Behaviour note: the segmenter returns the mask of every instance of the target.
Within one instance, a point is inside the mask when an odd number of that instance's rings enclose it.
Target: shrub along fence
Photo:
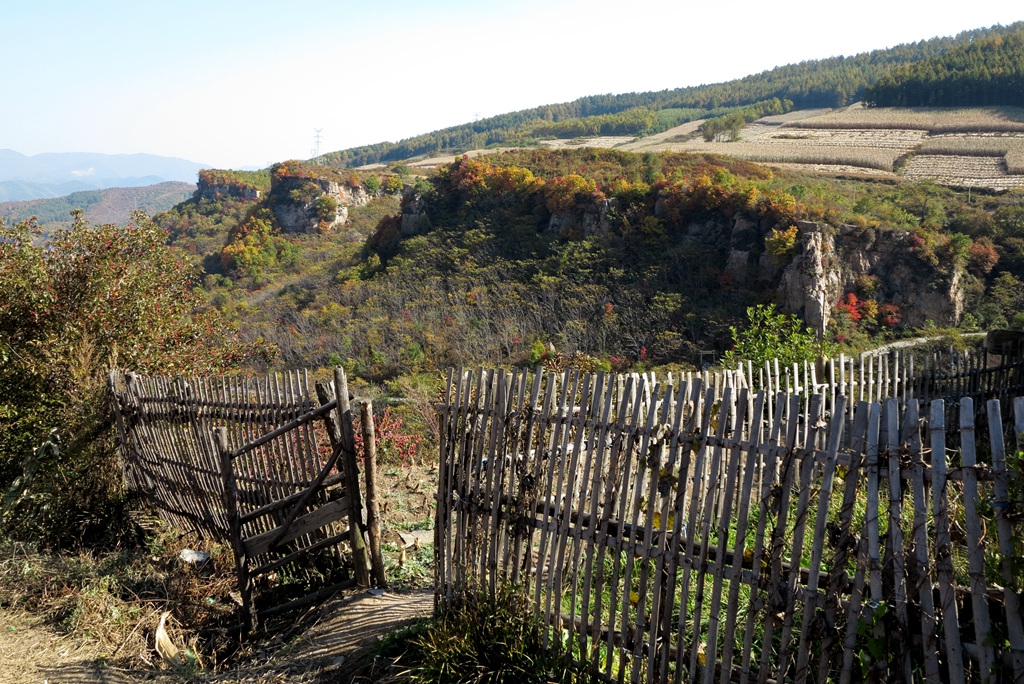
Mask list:
[[[302,567],[339,568],[340,544],[347,541],[352,551],[354,578],[285,603],[264,608],[259,617],[304,605],[346,585],[369,585],[369,562],[364,532],[362,496],[345,371],[336,369],[334,384],[318,384],[319,406],[310,395],[307,376],[303,371],[257,378],[238,377],[157,379],[112,371],[109,381],[128,485],[146,499],[170,525],[183,529],[192,529],[233,547],[244,624],[251,629],[258,616],[252,598],[255,579],[276,572],[287,573]],[[322,421],[330,445],[318,443],[316,421]],[[373,559],[374,570],[383,573],[379,553]]]
[[[780,392],[802,396],[805,407],[812,395],[821,393],[827,413],[833,415],[838,396],[846,396],[847,433],[852,425],[853,415],[858,401],[881,402],[888,398],[896,398],[902,408],[911,397],[923,403],[942,398],[951,409],[963,397],[972,397],[979,420],[985,416],[986,402],[994,397],[1001,400],[1004,421],[1010,421],[1010,399],[1024,394],[1024,344],[1014,343],[961,350],[920,350],[911,348],[895,349],[885,353],[866,352],[856,357],[842,355],[819,363],[781,364],[775,359],[758,366],[745,362],[732,369],[686,373],[661,379],[669,384],[676,380],[690,384],[697,377],[720,398],[726,386],[766,391],[768,412],[772,413],[775,394]],[[659,381],[652,372],[645,376],[645,388],[649,391]]]
[[[838,393],[829,419],[824,398],[723,387],[720,397],[698,377],[670,386],[646,387],[646,378],[595,374],[481,370],[450,373],[441,412],[441,460],[435,540],[438,604],[454,604],[467,591],[495,592],[499,583],[514,582],[528,593],[541,620],[546,623],[545,644],[617,682],[774,681],[1024,681],[1024,645],[1019,598],[1022,505],[1021,443],[1006,454],[999,399],[986,404],[988,431],[977,421],[973,398],[962,398],[951,426],[944,399],[923,405],[915,398],[858,402],[848,423],[846,395]],[[1015,433],[1024,432],[1024,399],[1017,398]],[[946,433],[959,434],[955,451]]]

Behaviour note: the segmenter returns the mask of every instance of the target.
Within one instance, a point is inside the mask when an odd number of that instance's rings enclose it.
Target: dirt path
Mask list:
[[[271,638],[252,660],[229,671],[206,675],[199,673],[191,679],[157,665],[149,669],[124,669],[105,664],[102,655],[90,647],[60,636],[23,613],[0,610],[0,684],[134,684],[138,682],[178,683],[183,682],[235,682],[241,684],[314,684],[339,681],[356,660],[356,651],[373,643],[376,638],[430,612],[433,607],[433,593],[427,589],[409,593],[375,595],[368,592],[348,592],[310,611],[303,619],[304,632],[286,643],[277,643]]]

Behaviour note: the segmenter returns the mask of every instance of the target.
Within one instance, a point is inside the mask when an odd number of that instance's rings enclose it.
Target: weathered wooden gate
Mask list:
[[[1022,540],[1011,527],[1024,511],[1019,465],[1024,442],[1006,450],[999,400],[986,404],[989,431],[976,431],[973,398],[961,399],[953,426],[943,399],[922,407],[916,398],[857,403],[852,422],[845,421],[847,397],[839,395],[831,417],[821,396],[776,395],[770,405],[766,393],[726,387],[719,398],[698,379],[675,386],[645,387],[644,379],[577,373],[482,371],[451,373],[441,411],[441,463],[435,538],[438,603],[451,603],[466,591],[494,591],[499,582],[516,582],[528,593],[541,620],[551,625],[544,643],[616,682],[825,682],[829,681],[1024,682],[1024,634],[1020,604]],[[1024,431],[1024,398],[1017,398],[1015,435]]]
[[[316,560],[337,564],[340,543],[347,540],[352,550],[355,577],[342,584],[368,585],[368,559],[363,535],[362,502],[347,384],[344,371],[337,369],[334,384],[318,385],[319,406],[310,397],[307,376],[301,371],[259,378],[240,377],[170,379],[111,372],[110,387],[128,485],[152,504],[170,525],[193,530],[232,546],[245,624],[251,629],[257,617],[253,601],[254,582],[259,576]],[[266,607],[261,615],[300,605],[342,585],[333,585],[283,605]],[[327,442],[317,436],[318,428],[326,432]]]

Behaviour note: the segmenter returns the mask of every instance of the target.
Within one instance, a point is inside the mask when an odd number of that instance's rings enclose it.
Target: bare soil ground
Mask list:
[[[91,647],[62,637],[29,616],[0,610],[0,684],[20,684],[34,682],[53,684],[133,684],[140,682],[176,683],[181,682],[233,682],[248,684],[311,684],[346,681],[345,675],[357,664],[360,650],[372,645],[377,638],[431,612],[433,608],[433,593],[427,589],[407,593],[386,593],[378,596],[366,591],[347,592],[302,616],[302,633],[283,642],[262,634],[265,647],[247,661],[215,674],[172,670],[158,662],[148,669],[128,669],[114,666]]]
[[[66,635],[38,616],[16,609],[0,608],[0,684],[44,683],[49,684],[134,684],[138,682],[156,682],[161,684],[231,682],[250,684],[313,684],[349,681],[350,672],[364,648],[384,634],[433,611],[432,533],[437,466],[383,463],[378,470],[378,487],[382,494],[382,528],[384,561],[393,590],[384,593],[354,590],[337,594],[324,603],[296,613],[259,630],[243,649],[244,655],[227,664],[204,663],[204,669],[175,670],[163,663],[150,642],[148,653],[126,660],[123,653],[105,652],[93,634]],[[171,633],[179,646],[193,636],[181,628]]]

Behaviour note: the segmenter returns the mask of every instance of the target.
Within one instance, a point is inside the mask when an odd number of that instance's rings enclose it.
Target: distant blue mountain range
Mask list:
[[[149,154],[47,153],[30,156],[8,149],[0,149],[0,202],[59,197],[78,191],[122,187],[146,186],[168,181],[195,182],[198,170],[210,166],[183,159]]]

